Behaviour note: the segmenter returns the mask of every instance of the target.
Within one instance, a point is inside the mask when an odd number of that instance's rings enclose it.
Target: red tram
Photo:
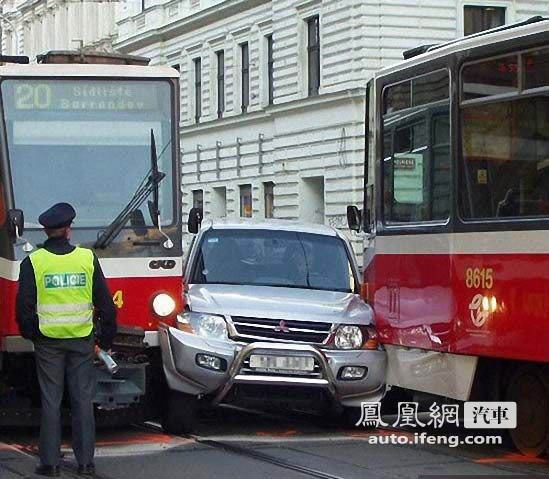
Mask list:
[[[98,256],[118,309],[119,334],[113,348],[122,367],[113,379],[100,368],[96,404],[105,409],[119,409],[115,416],[122,417],[124,412],[142,412],[155,392],[160,390],[155,383],[163,378],[157,328],[159,320],[170,321],[181,310],[182,280],[181,204],[177,97],[179,73],[172,68],[147,66],[148,59],[112,54],[69,52],[50,52],[31,65],[26,57],[1,57],[0,76],[1,121],[0,126],[0,424],[35,423],[39,397],[33,364],[32,343],[20,337],[14,316],[19,262],[46,239],[36,218],[48,205],[62,201],[70,202],[78,212],[73,227],[72,243],[93,249]]]
[[[365,231],[364,266],[364,293],[374,309],[379,336],[389,355],[388,385],[460,400],[509,400],[518,402],[518,427],[510,432],[515,445],[524,453],[543,454],[549,445],[549,19],[536,17],[524,22],[498,28],[447,43],[408,51],[403,62],[378,72],[367,86],[368,97],[365,198],[362,216],[355,206],[348,209],[350,228]]]

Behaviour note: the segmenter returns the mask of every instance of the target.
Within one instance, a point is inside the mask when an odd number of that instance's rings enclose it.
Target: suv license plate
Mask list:
[[[314,370],[314,359],[311,357],[263,355],[250,355],[250,368],[254,369],[271,370],[301,371],[310,372]]]

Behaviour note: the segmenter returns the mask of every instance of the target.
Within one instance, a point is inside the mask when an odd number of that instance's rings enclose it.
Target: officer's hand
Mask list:
[[[101,350],[101,348],[96,344],[94,348],[94,351],[97,356]],[[107,351],[106,349],[107,354],[112,355],[112,349],[108,349]]]

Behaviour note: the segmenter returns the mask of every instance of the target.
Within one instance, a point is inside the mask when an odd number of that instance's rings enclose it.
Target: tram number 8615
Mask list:
[[[493,268],[467,268],[465,272],[465,284],[467,288],[472,288],[476,289],[480,288],[487,289],[491,289],[493,286]]]

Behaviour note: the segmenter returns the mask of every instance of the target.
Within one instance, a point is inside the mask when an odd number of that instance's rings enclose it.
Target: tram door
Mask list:
[[[456,311],[451,286],[451,242],[449,233],[452,198],[449,91],[449,77],[447,69],[441,70],[386,86],[382,93],[382,134],[381,179],[382,183],[381,226],[378,241],[386,261],[391,263],[393,273],[386,277],[387,305],[387,320],[397,332],[396,343],[421,348],[448,351],[453,340],[451,324]]]

